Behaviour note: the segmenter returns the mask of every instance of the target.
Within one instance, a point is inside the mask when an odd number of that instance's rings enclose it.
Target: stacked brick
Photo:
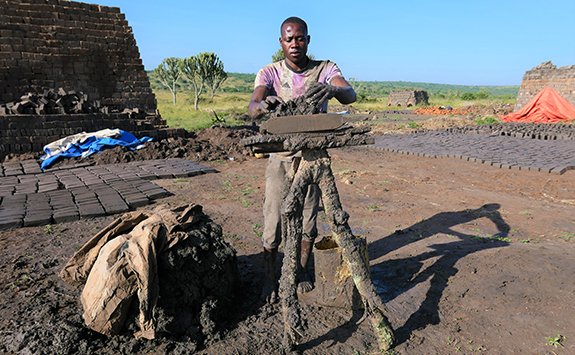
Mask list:
[[[404,90],[402,91],[392,91],[389,95],[388,106],[396,106],[409,107],[421,104],[427,105],[429,97],[427,92],[422,90]]]
[[[0,160],[7,154],[40,151],[44,145],[71,134],[94,131],[106,128],[118,128],[130,131],[139,136],[147,135],[157,138],[180,136],[186,131],[167,129],[165,123],[156,113],[156,101],[143,65],[131,28],[118,8],[95,5],[63,0],[0,0],[0,101],[7,116],[0,116]],[[41,93],[62,88],[67,92],[80,92],[91,101],[99,103],[98,107],[106,108],[111,114],[101,112],[77,114],[45,114],[35,106],[28,103],[31,108],[9,106],[29,92]],[[139,117],[120,113],[126,109],[143,113]]]
[[[575,105],[575,65],[567,66],[558,68],[550,61],[541,64],[525,73],[517,98],[515,107],[515,111],[520,109],[540,91],[547,86],[554,88],[560,95]]]
[[[63,114],[82,113],[103,112],[107,112],[107,107],[101,108],[98,101],[89,101],[87,95],[81,92],[67,91],[59,87],[59,90],[48,89],[41,93],[29,93],[23,96],[17,101],[4,104],[0,104],[0,116],[11,114]]]
[[[9,154],[17,154],[27,152],[40,152],[45,145],[66,136],[83,132],[91,132],[106,128],[117,128],[132,132],[137,132],[137,136],[148,136],[158,139],[186,136],[186,132],[182,129],[168,129],[165,121],[158,116],[152,115],[142,118],[132,118],[131,113],[113,113],[109,114],[99,113],[85,114],[53,115],[46,114],[42,115],[12,115],[0,117],[0,159]]]
[[[84,92],[93,100],[100,100],[103,106],[120,109],[137,107],[146,110],[155,110],[156,104],[131,28],[118,8],[108,7],[61,0],[1,0],[0,5],[0,103],[14,101],[27,92],[33,91],[40,92],[44,89],[62,87],[68,90],[76,90]]]
[[[89,167],[76,167],[69,169],[58,169],[54,171],[41,172],[38,163],[33,160],[0,164],[0,230],[15,227],[32,226],[76,220],[81,218],[102,216],[124,212],[150,203],[156,199],[169,196],[170,192],[150,181],[155,179],[180,178],[215,172],[215,170],[192,161],[180,159],[166,159],[164,160],[151,160],[124,164],[104,165]]]

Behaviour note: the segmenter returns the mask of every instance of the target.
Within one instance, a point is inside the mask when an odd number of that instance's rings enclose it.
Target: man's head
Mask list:
[[[283,21],[280,30],[280,36],[279,41],[286,59],[293,64],[297,65],[299,67],[307,63],[307,48],[310,41],[310,36],[309,36],[306,22],[300,18],[296,17],[290,17]]]

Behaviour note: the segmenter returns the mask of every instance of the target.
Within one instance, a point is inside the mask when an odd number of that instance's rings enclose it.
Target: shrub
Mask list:
[[[476,99],[476,95],[474,93],[466,92],[461,95],[461,99],[464,100],[469,101],[474,100]]]
[[[496,124],[500,123],[499,119],[495,118],[497,117],[489,116],[485,116],[487,117],[481,117],[476,119],[475,122],[478,125],[487,125]]]

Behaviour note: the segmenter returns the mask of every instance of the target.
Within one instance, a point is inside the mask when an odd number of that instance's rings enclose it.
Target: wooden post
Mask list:
[[[291,352],[301,335],[301,319],[297,297],[297,287],[296,280],[302,233],[302,220],[303,204],[307,190],[308,184],[317,184],[322,192],[322,201],[327,219],[337,244],[342,248],[344,260],[348,263],[355,284],[360,294],[365,307],[365,317],[370,319],[382,351],[390,350],[394,341],[393,331],[386,316],[387,310],[376,291],[370,277],[369,266],[361,254],[360,240],[354,236],[348,224],[349,215],[342,209],[333,173],[331,169],[331,161],[326,149],[304,149],[302,153],[302,160],[298,169],[292,179],[282,207],[285,246],[284,251],[284,258],[280,283],[280,293],[284,323],[284,349]]]

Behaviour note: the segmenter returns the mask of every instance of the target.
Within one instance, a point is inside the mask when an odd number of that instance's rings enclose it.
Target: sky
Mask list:
[[[87,2],[120,8],[133,30],[145,68],[152,71],[166,57],[188,57],[203,52],[214,52],[219,56],[228,72],[255,73],[263,66],[271,62],[271,57],[279,48],[279,25],[288,16],[299,16],[307,22],[311,40],[308,50],[316,59],[328,59],[337,63],[346,78],[364,81],[399,81],[470,85],[519,85],[525,72],[550,59],[557,67],[575,65],[575,0],[460,0],[436,1],[426,0],[396,1],[387,0],[355,1],[325,0],[294,2],[283,1],[153,0],[87,0]]]

